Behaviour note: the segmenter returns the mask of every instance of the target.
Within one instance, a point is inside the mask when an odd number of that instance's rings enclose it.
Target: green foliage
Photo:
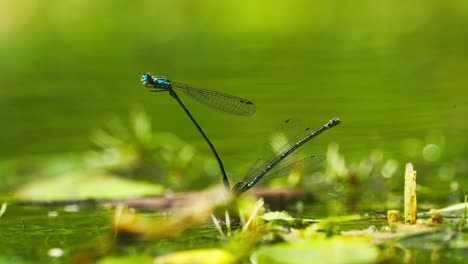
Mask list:
[[[71,172],[69,173],[60,175],[52,178],[33,181],[22,186],[14,193],[14,198],[18,200],[39,202],[44,201],[69,201],[91,199],[121,199],[143,197],[141,196],[162,195],[165,188],[159,185],[138,181],[119,178],[111,175],[101,174],[96,174],[77,172],[75,173]]]
[[[130,124],[127,125],[117,118],[110,119],[106,128],[93,131],[92,140],[98,148],[81,154],[70,154],[53,157],[10,162],[4,162],[0,169],[6,181],[0,184],[0,190],[8,190],[8,193],[13,193],[12,189],[17,189],[14,193],[15,198],[23,200],[49,201],[56,200],[127,198],[161,194],[167,189],[181,190],[189,188],[194,189],[206,187],[209,183],[219,180],[216,166],[212,160],[197,153],[194,147],[171,134],[162,132],[156,133],[152,131],[150,120],[144,112],[138,111],[133,114]]]
[[[375,263],[378,259],[379,253],[376,246],[371,244],[366,241],[357,239],[355,240],[335,238],[333,239],[318,240],[292,244],[280,244],[262,247],[254,253],[253,258],[259,263],[283,263],[281,264],[294,263],[298,264],[301,263]]]
[[[92,141],[100,148],[90,153],[87,161],[94,166],[121,176],[155,182],[177,190],[188,188],[194,189],[206,187],[208,183],[217,179],[217,167],[210,158],[199,155],[193,146],[183,141],[173,134],[152,131],[151,122],[148,116],[143,111],[135,111],[132,117],[130,125],[124,125],[118,118],[111,119],[106,128],[97,130],[92,134]]]
[[[124,264],[143,263],[151,263],[153,257],[149,256],[144,256],[138,255],[140,256],[108,256],[98,261],[97,264]]]

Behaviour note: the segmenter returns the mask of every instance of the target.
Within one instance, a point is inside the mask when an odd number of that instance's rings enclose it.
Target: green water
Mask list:
[[[79,213],[73,212],[68,212],[62,208],[55,207],[48,207],[44,208],[14,205],[8,207],[8,214],[3,217],[0,226],[0,233],[2,237],[2,253],[0,259],[1,263],[49,263],[55,259],[50,252],[54,249],[64,249],[62,255],[57,257],[61,261],[65,258],[70,261],[71,252],[75,252],[85,245],[97,240],[111,232],[112,227],[108,221],[109,213],[104,210],[86,210]],[[72,230],[80,230],[78,233]]]
[[[132,108],[142,108],[151,114],[156,129],[170,131],[198,145],[205,153],[209,152],[183,112],[167,94],[148,94],[139,82],[140,74],[146,71],[200,87],[240,95],[255,102],[259,111],[254,118],[236,118],[217,113],[184,99],[214,142],[229,167],[234,167],[241,161],[251,160],[270,134],[286,117],[298,117],[317,127],[336,115],[343,120],[343,125],[317,143],[320,147],[331,141],[338,142],[347,155],[359,157],[374,148],[381,148],[398,157],[404,157],[400,142],[407,138],[418,138],[425,145],[428,136],[434,133],[443,135],[443,154],[454,157],[466,155],[468,124],[465,120],[468,112],[467,74],[466,19],[466,4],[421,3],[416,12],[413,6],[384,4],[380,6],[370,1],[361,1],[354,6],[338,5],[320,1],[313,3],[294,1],[287,6],[281,2],[231,5],[209,0],[194,4],[189,1],[138,3],[127,6],[125,1],[115,5],[112,1],[69,3],[41,2],[23,9],[12,1],[4,12],[7,23],[0,29],[0,87],[0,117],[3,122],[0,154],[4,159],[28,155],[86,150],[90,146],[88,135],[92,129],[102,126],[111,115],[125,116]]]

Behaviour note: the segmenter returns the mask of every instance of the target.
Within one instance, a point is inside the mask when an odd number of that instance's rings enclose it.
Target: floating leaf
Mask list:
[[[176,264],[181,263],[202,264],[211,264],[209,263],[218,264],[222,264],[237,263],[236,258],[230,253],[226,251],[219,249],[201,249],[199,250],[192,250],[177,252],[162,256],[155,259],[153,263],[158,264],[163,264],[172,263]]]
[[[256,261],[253,263],[341,263],[373,263],[377,261],[378,257],[378,251],[377,247],[364,240],[356,239],[349,239],[335,238],[337,239],[323,240],[317,240],[292,244],[281,244],[263,247],[256,252],[253,257]]]
[[[75,172],[71,172],[60,176],[47,179],[41,179],[29,183],[19,188],[14,194],[16,198],[20,200],[39,201],[58,201],[71,200],[94,199],[119,199],[139,197],[144,196],[161,194],[164,190],[161,186],[149,183],[133,181],[106,174],[88,174]]]

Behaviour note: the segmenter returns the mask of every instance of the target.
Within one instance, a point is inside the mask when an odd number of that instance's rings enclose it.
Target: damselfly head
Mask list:
[[[145,86],[151,83],[152,79],[152,76],[150,74],[146,73],[144,73],[141,78],[141,81]]]

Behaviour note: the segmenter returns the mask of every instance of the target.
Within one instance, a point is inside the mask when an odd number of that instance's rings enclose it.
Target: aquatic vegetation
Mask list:
[[[32,181],[18,188],[14,193],[14,198],[23,201],[45,202],[62,201],[72,201],[90,199],[123,199],[162,194],[165,189],[163,186],[146,182],[126,179],[103,173],[70,172],[59,175],[52,178]],[[80,185],[80,188],[75,187]]]
[[[1,169],[13,175],[34,175],[38,179],[25,181],[15,189],[16,198],[33,205],[45,201],[73,202],[60,209],[49,210],[46,221],[61,221],[62,217],[86,218],[82,210],[88,206],[102,208],[102,214],[93,239],[88,239],[88,243],[65,247],[55,244],[44,249],[49,258],[71,260],[76,263],[93,262],[101,263],[142,261],[167,262],[193,262],[236,263],[250,261],[274,263],[309,263],[316,259],[331,263],[396,261],[414,258],[414,252],[425,252],[435,259],[452,261],[461,259],[459,252],[466,249],[466,202],[445,208],[418,213],[415,225],[405,225],[396,210],[383,213],[388,209],[403,209],[403,173],[401,163],[375,150],[359,161],[350,162],[339,150],[339,145],[329,144],[323,170],[310,173],[306,165],[283,171],[282,176],[263,182],[264,186],[292,188],[315,195],[313,200],[301,195],[294,204],[287,204],[287,211],[273,211],[272,205],[255,196],[262,193],[255,187],[239,197],[234,197],[222,187],[200,192],[172,194],[170,190],[199,189],[211,182],[218,182],[216,165],[210,158],[198,155],[195,148],[173,135],[152,130],[149,118],[141,111],[133,113],[129,125],[119,119],[111,119],[105,128],[94,131],[91,138],[97,147],[85,153],[67,155],[29,162],[27,169],[18,169],[20,163],[2,164]],[[8,201],[1,206],[2,221],[15,214],[18,207]],[[426,208],[431,201],[424,196],[428,190],[418,183],[415,190],[424,194],[418,201]],[[28,227],[36,222],[25,217],[23,222],[19,222],[17,231],[28,232]],[[57,236],[76,236],[70,229],[57,230]],[[418,179],[424,178],[425,169],[418,169]],[[347,252],[360,252],[356,256],[344,258],[336,256],[351,255]],[[78,200],[92,198],[91,202],[87,204]],[[451,256],[442,252],[450,248]],[[9,251],[14,252],[14,247],[6,246]],[[444,168],[452,167],[445,162]]]
[[[119,119],[111,119],[105,128],[95,130],[91,135],[91,139],[97,147],[87,152],[63,155],[20,162],[20,161],[4,165],[4,178],[9,179],[18,179],[13,186],[3,185],[2,187],[9,187],[9,192],[15,199],[33,201],[46,201],[88,199],[128,198],[162,194],[171,189],[184,189],[189,187],[193,189],[206,187],[206,181],[216,181],[216,167],[209,158],[198,154],[194,147],[171,134],[162,132],[154,132],[151,127],[151,123],[147,115],[141,111],[135,111],[132,116],[130,124],[126,125]],[[199,181],[199,175],[203,175],[204,181]]]
[[[193,146],[185,142],[173,134],[153,131],[150,119],[144,111],[135,111],[132,116],[130,125],[124,125],[120,119],[111,119],[106,128],[97,130],[93,133],[91,139],[99,148],[89,154],[87,162],[95,167],[99,167],[121,176],[159,183],[170,188],[184,189],[190,186],[191,189],[206,187],[206,183],[216,178],[216,166],[210,158],[199,155]],[[204,182],[198,180],[199,175],[204,175]]]
[[[185,200],[179,203],[173,204],[171,210],[166,211],[167,217],[159,218],[148,218],[124,207],[123,203],[117,206],[116,214],[113,220],[117,235],[121,237],[129,236],[142,237],[146,239],[153,239],[169,237],[176,237],[181,235],[183,231],[192,226],[203,223],[218,207],[222,207],[227,205],[232,197],[229,192],[224,193],[219,187],[199,193],[193,194]]]

